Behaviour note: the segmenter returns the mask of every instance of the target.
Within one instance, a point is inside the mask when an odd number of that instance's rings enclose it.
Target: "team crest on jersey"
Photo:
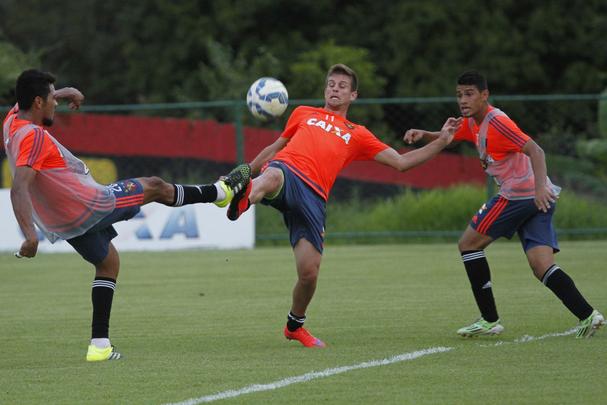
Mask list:
[[[124,191],[125,193],[129,193],[133,192],[137,188],[136,184],[131,181],[127,181],[124,185]]]
[[[481,166],[484,168],[482,169],[487,169],[487,167],[495,162],[495,160],[489,155],[488,155],[484,158],[486,159],[481,159]]]

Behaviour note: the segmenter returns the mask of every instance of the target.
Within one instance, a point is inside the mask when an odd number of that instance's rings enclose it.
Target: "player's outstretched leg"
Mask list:
[[[593,310],[592,314],[587,318],[581,321],[578,326],[576,337],[579,338],[590,337],[594,335],[594,333],[606,323],[604,316],[596,310]]]

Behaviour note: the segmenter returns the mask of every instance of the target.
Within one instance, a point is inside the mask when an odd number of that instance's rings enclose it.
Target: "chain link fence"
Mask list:
[[[83,106],[82,111],[75,114],[59,107],[55,124],[51,131],[60,142],[86,161],[97,180],[102,183],[110,183],[117,179],[156,175],[173,182],[192,183],[212,182],[239,161],[249,161],[262,149],[278,137],[292,109],[299,105],[322,105],[322,100],[292,100],[286,114],[271,123],[260,123],[249,114],[243,101],[196,102],[137,105],[99,105]],[[588,150],[596,152],[596,148],[588,147],[588,142],[606,142],[607,134],[600,131],[600,108],[607,100],[605,95],[520,95],[516,96],[493,96],[489,101],[508,114],[524,131],[535,139],[546,152],[550,175],[556,183],[591,197],[602,198],[607,195],[606,160],[602,154],[594,156]],[[350,121],[363,124],[385,142],[397,149],[403,148],[402,136],[408,128],[439,129],[447,117],[459,115],[455,97],[360,99],[350,108]],[[354,198],[383,198],[402,192],[403,186],[398,184],[360,181],[352,178],[339,178],[331,195],[332,201],[344,201]],[[3,148],[0,153],[2,187],[10,187],[11,180]],[[473,145],[460,145],[447,152],[473,157],[477,156]]]

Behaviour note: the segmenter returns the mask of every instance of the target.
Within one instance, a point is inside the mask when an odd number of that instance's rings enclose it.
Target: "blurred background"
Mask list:
[[[147,0],[132,2],[113,0],[48,1],[30,0],[1,0],[0,9],[0,104],[6,111],[14,102],[14,83],[19,73],[32,66],[58,75],[57,87],[75,86],[86,95],[86,106],[76,114],[60,108],[52,134],[87,163],[98,182],[109,183],[120,178],[159,175],[172,182],[211,182],[239,161],[250,160],[279,134],[291,110],[298,104],[321,105],[326,69],[334,63],[346,63],[360,75],[359,101],[351,108],[349,118],[368,127],[383,141],[403,151],[402,135],[409,128],[439,129],[447,116],[458,114],[454,93],[456,76],[472,68],[487,75],[492,103],[503,110],[546,150],[550,177],[565,189],[556,219],[563,236],[589,238],[607,236],[607,52],[607,2],[599,0],[542,2],[519,0],[492,2],[469,0],[450,2],[437,0],[409,1],[249,0],[195,1]],[[401,174],[372,163],[356,163],[343,172],[331,195],[327,228],[328,241],[382,241],[456,238],[477,208],[495,190],[482,172],[473,146],[457,145],[422,167]],[[286,85],[291,101],[288,111],[275,122],[259,123],[248,113],[244,100],[249,85],[260,76],[276,77]],[[280,215],[265,207],[257,210],[257,244],[286,242]],[[11,182],[4,151],[0,150],[2,188],[10,187]]]

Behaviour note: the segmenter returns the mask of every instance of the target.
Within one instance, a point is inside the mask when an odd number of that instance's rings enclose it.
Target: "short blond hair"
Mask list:
[[[329,68],[326,78],[326,82],[328,82],[329,77],[334,74],[343,74],[351,78],[351,91],[357,91],[358,87],[358,80],[356,72],[345,64],[335,64]]]

